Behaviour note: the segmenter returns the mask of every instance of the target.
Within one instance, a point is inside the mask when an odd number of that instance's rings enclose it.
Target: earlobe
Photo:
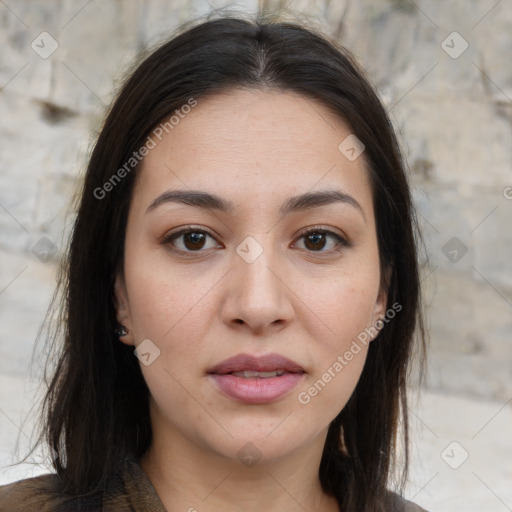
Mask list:
[[[123,325],[119,324],[118,325],[115,330],[115,333],[117,337],[121,338],[128,335],[129,334],[129,330]]]
[[[130,327],[130,317],[129,310],[127,306],[127,296],[126,289],[123,277],[119,274],[117,274],[115,279],[114,288],[114,305],[116,312],[116,319],[118,323],[114,333],[122,342],[129,345],[133,345],[133,340],[132,331]]]

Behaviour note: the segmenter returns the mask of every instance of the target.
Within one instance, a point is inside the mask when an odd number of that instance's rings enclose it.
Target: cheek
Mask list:
[[[191,279],[191,275],[165,263],[165,258],[138,257],[133,253],[132,263],[127,265],[125,271],[131,316],[135,333],[140,339],[147,338],[158,340],[165,340],[172,339],[174,334],[184,328],[201,329],[201,324],[198,320],[204,312],[204,297],[206,292],[212,285],[206,276]],[[192,332],[188,331],[187,336],[192,338]]]
[[[372,320],[372,316],[378,292],[379,273],[366,270],[366,272],[355,271],[343,273],[317,281],[313,281],[314,286],[304,285],[299,292],[301,300],[307,307],[303,312],[303,317],[309,319],[310,323],[308,330],[314,333],[314,324],[321,325],[321,331],[317,330],[316,341],[332,353],[341,350],[350,345],[352,339],[369,327]]]
[[[187,390],[195,389],[195,380],[203,368],[198,364],[205,349],[203,342],[209,325],[207,317],[208,297],[204,292],[212,286],[207,286],[203,279],[195,283],[182,272],[177,272],[168,265],[164,266],[155,260],[133,258],[133,265],[127,265],[125,272],[128,289],[130,310],[136,344],[146,339],[151,340],[160,351],[157,359],[148,366],[141,364],[142,373],[157,407],[173,417],[174,422],[179,423],[181,416],[190,418],[199,414]],[[173,411],[180,411],[180,418],[174,418]],[[167,404],[173,404],[171,411]]]
[[[315,293],[304,295],[306,303],[317,314],[306,316],[311,319],[310,331],[314,333],[315,355],[317,363],[309,379],[299,391],[297,398],[300,405],[308,413],[319,419],[331,421],[345,406],[356,386],[364,366],[368,350],[369,338],[365,331],[371,326],[372,314],[378,289],[378,273],[369,272],[364,276],[359,273],[347,274],[340,278],[331,280],[323,286],[317,288]],[[319,317],[324,327],[320,330],[314,330],[315,316]]]
[[[196,379],[202,376],[205,369],[205,354],[212,348],[208,346],[215,308],[212,299],[215,284],[218,280],[217,273],[197,272],[194,278],[190,273],[173,267],[161,257],[152,259],[146,255],[145,259],[132,257],[131,264],[126,265],[125,273],[128,290],[130,312],[136,345],[146,339],[151,340],[159,350],[159,357],[149,366],[140,365],[148,386],[157,404],[173,403],[181,411],[188,411],[189,416],[197,414],[189,395],[184,390],[196,389],[197,385]]]
[[[351,349],[350,346],[335,357],[317,374],[315,374],[297,395],[300,411],[312,418],[316,418],[326,425],[332,421],[346,405],[356,386],[363,369],[367,353],[367,347],[362,345]]]

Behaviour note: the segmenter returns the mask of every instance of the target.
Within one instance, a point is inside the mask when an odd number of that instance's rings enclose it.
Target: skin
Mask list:
[[[298,394],[313,385],[351,345],[356,336],[385,314],[386,292],[380,288],[379,258],[370,183],[363,155],[350,162],[337,147],[352,132],[349,126],[319,103],[292,92],[236,90],[199,99],[197,106],[147,154],[137,177],[127,224],[124,269],[115,282],[117,320],[130,331],[120,341],[135,347],[148,338],[161,352],[151,365],[140,365],[151,394],[150,410],[154,439],[140,463],[167,509],[194,512],[226,511],[339,510],[336,501],[321,490],[318,471],[328,426],[346,404],[362,372],[367,352],[367,345],[307,404],[299,403]],[[255,405],[238,402],[220,393],[206,372],[215,364],[242,352],[259,355],[276,352],[299,363],[307,373],[296,388],[273,403]],[[199,190],[214,193],[235,204],[232,214],[174,202],[166,202],[146,213],[148,206],[161,194],[170,189]],[[307,192],[336,189],[347,193],[358,202],[362,210],[340,201],[281,216],[278,208],[290,197]],[[306,228],[325,228],[350,241],[350,247],[337,247],[337,239],[329,235],[315,245],[302,236]],[[183,236],[166,242],[165,235],[191,225],[209,233],[202,247]],[[249,264],[235,250],[248,235],[255,239],[264,252]],[[236,453],[249,442],[261,456],[255,465],[246,466]]]

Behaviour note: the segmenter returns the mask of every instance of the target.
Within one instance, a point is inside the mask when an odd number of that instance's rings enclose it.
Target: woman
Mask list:
[[[55,452],[55,474],[23,480],[0,488],[0,511],[51,510],[221,511],[227,510],[388,511],[421,509],[390,490],[397,449],[407,437],[406,378],[416,332],[421,349],[424,344],[415,238],[416,222],[401,157],[391,124],[377,96],[347,52],[321,34],[297,24],[258,17],[255,21],[224,17],[187,28],[148,56],[126,80],[106,119],[89,162],[63,280],[63,347],[44,402],[42,435]],[[407,473],[407,449],[400,465],[403,486]]]

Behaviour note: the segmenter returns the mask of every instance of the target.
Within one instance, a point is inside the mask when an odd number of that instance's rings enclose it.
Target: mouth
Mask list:
[[[305,370],[296,362],[277,354],[270,354],[258,357],[247,354],[239,354],[216,365],[209,370],[208,374],[218,390],[226,396],[239,402],[250,404],[262,404],[272,402],[288,394],[306,375]]]
[[[251,371],[242,371],[232,372],[228,375],[233,375],[237,377],[250,378],[259,378],[263,379],[275,377],[280,376],[286,373],[290,373],[283,370],[278,370],[274,371],[265,372]]]
[[[236,374],[236,376],[247,378],[267,378],[286,373],[305,373],[305,370],[299,364],[292,360],[278,354],[269,354],[261,356],[255,356],[248,354],[239,354],[217,364],[208,370],[208,374],[216,374],[220,375],[231,374]]]

